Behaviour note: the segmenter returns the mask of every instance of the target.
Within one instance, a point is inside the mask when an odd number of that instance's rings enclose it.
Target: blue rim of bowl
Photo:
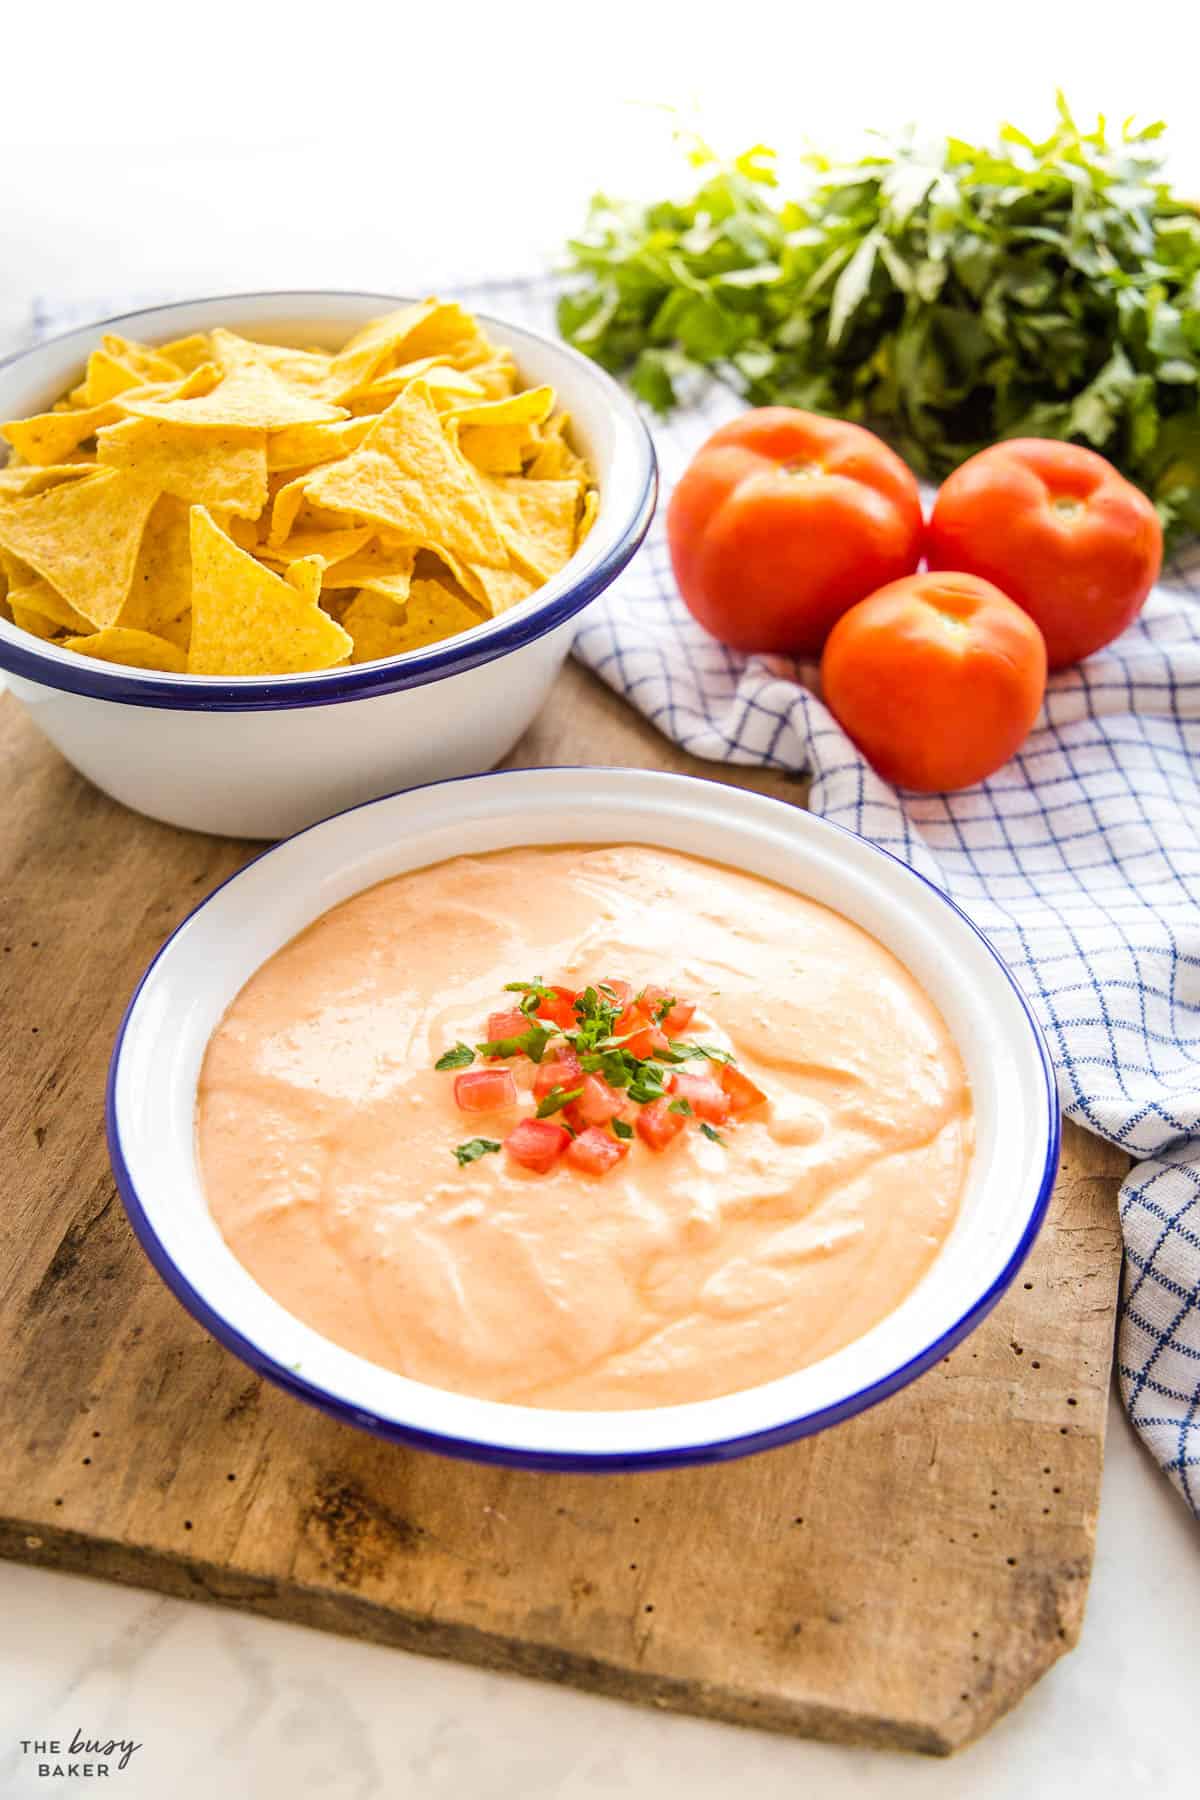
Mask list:
[[[377,663],[318,672],[309,678],[244,679],[233,685],[193,675],[170,681],[152,675],[122,676],[119,666],[77,657],[60,661],[0,635],[0,668],[41,685],[91,698],[166,710],[250,712],[328,705],[410,689],[469,671],[530,644],[575,616],[614,581],[641,546],[653,518],[658,496],[657,461],[650,434],[635,405],[607,372],[569,345],[528,328],[478,313],[487,324],[542,341],[586,371],[631,426],[642,453],[642,482],[637,500],[614,545],[595,567],[539,606],[536,593],[503,617],[504,624],[472,642],[473,633]],[[404,304],[401,297],[347,290],[265,290],[261,292],[212,296],[140,308],[63,332],[1,360],[0,369],[75,335],[97,333],[145,315],[224,302],[345,298]]]
[[[526,1469],[589,1473],[612,1473],[723,1462],[775,1448],[843,1422],[886,1399],[935,1365],[983,1320],[1012,1283],[1029,1254],[1044,1222],[1058,1169],[1061,1144],[1061,1111],[1054,1069],[1042,1030],[1019,983],[983,932],[941,887],[890,851],[837,822],[807,813],[818,825],[854,839],[925,886],[965,924],[1001,972],[1023,1011],[1046,1088],[1048,1131],[1044,1165],[1034,1201],[1019,1241],[1003,1268],[979,1298],[929,1346],[885,1376],[826,1406],[755,1432],[662,1450],[593,1452],[531,1450],[495,1442],[441,1434],[369,1413],[277,1363],[205,1301],[166,1251],[140,1201],[122,1149],[116,1113],[116,1086],[124,1039],[144,986],[175,940],[214,898],[262,859],[328,822],[412,792],[513,775],[536,776],[543,770],[490,771],[421,784],[348,807],[266,848],[217,885],[175,928],[145,969],[122,1016],[110,1060],[105,1097],[106,1135],[114,1176],[129,1221],[152,1266],[183,1306],[210,1335],[261,1376],[342,1423],[354,1424],[388,1441],[473,1462]],[[597,765],[547,765],[545,772],[612,774],[614,769]],[[671,782],[697,783],[703,778],[654,771]],[[783,807],[785,803],[763,795],[770,805]]]

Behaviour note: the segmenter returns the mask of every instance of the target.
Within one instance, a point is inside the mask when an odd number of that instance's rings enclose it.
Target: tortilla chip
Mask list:
[[[44,641],[53,641],[61,629],[51,619],[36,608],[28,607],[10,593],[8,599],[9,616],[14,624],[24,631]]]
[[[82,443],[103,427],[110,425],[122,417],[122,408],[111,401],[82,410],[56,411],[0,424],[0,433],[28,463],[35,465],[59,465]]]
[[[401,541],[438,550],[446,547],[458,560],[505,568],[509,556],[477,476],[457,451],[444,430],[426,388],[419,381],[403,391],[375,423],[360,448],[344,460],[317,470],[305,483],[306,497],[319,506],[379,525]]]
[[[11,465],[0,469],[0,500],[23,496],[30,497],[67,481],[77,479],[96,465],[89,459],[78,458],[61,465],[42,467],[27,465]]]
[[[356,392],[348,402],[355,414],[384,411],[394,398],[416,379],[424,382],[437,409],[443,413],[469,402],[484,402],[487,398],[486,391],[473,376],[435,358],[425,358],[401,366]]]
[[[592,480],[586,464],[571,448],[565,438],[570,418],[564,411],[551,416],[542,427],[542,439],[532,460],[528,464],[524,472],[531,479],[576,479],[583,487]]]
[[[204,508],[194,507],[191,512],[192,598],[192,630],[187,666],[190,673],[222,676],[283,674],[322,669],[346,661],[353,650],[352,638],[318,606],[322,570],[313,558],[293,562],[283,578],[263,566],[220,531]]]
[[[121,393],[144,384],[144,376],[128,363],[101,347],[92,352],[88,360],[86,377],[81,392],[83,397],[82,404],[89,407],[102,405]]]
[[[478,469],[486,473],[519,475],[523,473],[526,462],[532,459],[541,440],[537,425],[530,424],[458,425],[456,420],[455,427],[457,441],[462,454]]]
[[[340,588],[357,588],[385,595],[395,604],[403,605],[408,597],[417,553],[412,546],[386,546],[376,540],[371,546],[336,564],[331,571],[330,580]]]
[[[489,355],[482,361],[468,361],[464,366],[468,368],[472,379],[481,387],[487,399],[498,399],[515,393],[517,385],[517,375],[514,357],[509,349],[489,347]]]
[[[349,398],[400,361],[409,362],[419,358],[444,356],[451,361],[483,337],[474,318],[456,303],[430,299],[369,322],[351,338],[333,360],[331,379],[338,399]]]
[[[117,621],[118,626],[134,629],[186,644],[188,629],[185,619],[191,605],[190,509],[181,499],[165,494],[158,499],[146,524],[128,596]]]
[[[267,502],[266,434],[233,431],[223,427],[180,426],[154,418],[134,417],[104,428],[98,435],[97,456],[101,465],[132,468],[162,491],[190,503],[219,507],[243,517],[257,518]]]
[[[213,359],[211,339],[207,333],[194,333],[180,339],[173,340],[158,347],[158,354],[186,375]]]
[[[38,494],[0,501],[0,545],[29,564],[93,625],[101,628],[116,621],[129,591],[141,539],[158,491],[129,470],[96,468],[77,481],[60,484]]]
[[[89,636],[78,636],[64,640],[63,647],[92,658],[160,672],[186,673],[188,665],[185,651],[163,638],[144,631],[114,625]]]
[[[336,420],[346,417],[344,409],[330,404],[317,396],[307,396],[281,379],[260,353],[266,348],[218,328],[211,333],[213,352],[220,368],[220,379],[208,394],[170,400],[128,398],[128,410],[140,416],[192,427],[225,426],[266,432],[294,425]]]
[[[373,661],[430,645],[469,629],[485,620],[486,612],[434,580],[414,581],[406,608],[401,609],[383,595],[373,591],[361,591],[344,612],[344,627],[354,641],[353,663]]]
[[[576,533],[576,549],[582,544],[589,534],[595,521],[599,508],[599,491],[591,487],[585,495]]]
[[[173,381],[186,371],[165,352],[123,337],[118,334],[105,334],[101,341],[102,348],[112,359],[121,363],[139,377],[141,383]]]
[[[18,597],[15,601],[11,592],[7,598],[10,619],[18,628],[44,641],[53,641],[62,631],[52,620],[39,609],[24,605]]]
[[[292,426],[270,434],[267,440],[267,468],[271,472],[289,469],[306,468],[342,457],[359,446],[373,421],[369,416],[336,422]]]
[[[326,352],[293,348],[286,346],[254,342],[254,348],[258,359],[288,386],[306,395],[330,400],[335,398],[331,379],[332,355]]]
[[[297,560],[313,557],[320,561],[323,570],[339,566],[348,558],[354,558],[371,540],[373,533],[370,525],[331,531],[308,531],[292,534],[278,544],[266,544],[260,553],[272,562],[286,565]],[[352,580],[345,582],[347,586],[356,585]]]
[[[292,532],[305,501],[307,483],[312,477],[314,471],[306,471],[279,487],[275,493],[272,501],[268,539],[269,544],[278,545],[287,539]]]
[[[543,584],[555,575],[575,550],[580,491],[574,481],[535,481],[519,478],[485,478],[484,486],[510,545],[515,565]]]
[[[459,425],[500,426],[543,424],[553,412],[556,397],[553,387],[543,386],[509,396],[476,402],[452,408],[453,417]]]
[[[26,613],[36,613],[47,622],[49,629],[38,634],[47,637],[55,630],[88,633],[91,624],[57,592],[52,586],[31,570],[24,571],[24,578],[19,581],[12,579],[14,571],[9,564],[9,601],[15,612],[19,608]],[[26,629],[33,628],[22,619],[15,619]]]

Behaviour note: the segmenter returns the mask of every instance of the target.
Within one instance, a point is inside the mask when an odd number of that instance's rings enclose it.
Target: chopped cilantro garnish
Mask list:
[[[684,1060],[702,1058],[719,1063],[733,1063],[737,1060],[732,1054],[716,1046],[676,1040],[672,1047],[679,1058]]]
[[[536,1015],[543,1000],[554,1000],[558,998],[554,989],[538,980],[528,982],[524,981],[516,981],[505,984],[504,991],[522,994],[518,1009],[531,1019]]]
[[[646,1104],[663,1097],[665,1093],[663,1079],[665,1071],[654,1061],[644,1061],[637,1064],[635,1076],[631,1079],[628,1090],[629,1096],[640,1104]]]
[[[546,1045],[555,1034],[553,1028],[534,1022],[527,1031],[513,1036],[477,1044],[476,1049],[480,1056],[491,1059],[525,1054],[535,1063],[541,1063]]]
[[[479,1159],[486,1154],[496,1152],[502,1148],[499,1141],[477,1137],[458,1145],[453,1152],[459,1166],[465,1166]]]
[[[565,1090],[556,1083],[539,1102],[536,1111],[536,1117],[540,1119],[548,1117],[580,1097],[583,1088],[579,1087],[569,1090]]]
[[[647,1030],[646,1021],[660,1027],[678,1002],[673,994],[645,1006],[645,987],[633,1003],[644,1002],[641,1019],[634,1015],[634,1029],[617,1035],[616,1025],[628,1009],[614,986],[606,982],[586,986],[574,999],[575,1026],[566,1028],[545,1022],[536,1015],[543,1001],[561,1001],[564,993],[538,979],[507,983],[504,992],[520,994],[519,1008],[529,1027],[512,1035],[471,1046],[460,1041],[437,1060],[437,1070],[465,1068],[478,1056],[492,1061],[523,1056],[540,1065],[552,1040],[560,1048],[564,1041],[578,1059],[583,1074],[596,1074],[640,1107],[667,1099],[670,1113],[694,1118],[693,1105],[682,1095],[670,1096],[665,1082],[669,1066],[697,1059],[729,1064],[736,1062],[732,1054],[714,1045],[675,1038],[669,1043],[656,1031],[661,1048],[648,1057],[637,1056],[628,1045]],[[583,1083],[568,1089],[557,1083],[536,1104],[537,1119],[557,1116],[572,1138],[575,1133],[561,1114],[583,1094]],[[462,1167],[502,1147],[495,1140],[476,1138],[458,1146],[453,1153]],[[614,1117],[610,1122],[614,1137],[625,1142],[635,1137],[634,1128],[627,1120]],[[726,1141],[706,1122],[698,1121],[705,1136],[718,1144]]]

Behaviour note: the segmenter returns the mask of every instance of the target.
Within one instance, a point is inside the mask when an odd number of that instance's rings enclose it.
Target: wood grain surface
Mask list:
[[[334,1423],[261,1382],[190,1320],[149,1268],[128,1227],[109,1170],[102,1129],[102,1090],[113,1032],[140,970],[181,916],[253,848],[177,831],[125,812],[74,775],[7,696],[0,703],[0,750],[6,799],[0,834],[0,1553],[695,1713],[833,1739],[946,1753],[987,1729],[1078,1637],[1093,1551],[1119,1257],[1115,1194],[1124,1159],[1072,1127],[1047,1229],[1014,1287],[983,1326],[938,1367],[880,1408],[804,1443],[710,1470],[603,1477],[502,1472],[406,1451]],[[548,707],[510,760],[520,764],[592,761],[690,770],[802,803],[803,787],[780,774],[700,765],[676,751],[589,676],[569,665]]]

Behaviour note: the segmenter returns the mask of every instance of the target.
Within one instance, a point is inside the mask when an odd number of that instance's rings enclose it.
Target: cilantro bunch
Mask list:
[[[998,438],[1029,435],[1070,439],[1098,450],[1151,495],[1169,532],[1200,531],[1200,217],[1164,181],[1157,141],[1163,127],[1082,130],[1059,95],[1056,127],[1041,141],[1005,125],[995,145],[977,146],[951,137],[929,152],[909,137],[845,167],[807,158],[807,185],[793,199],[780,195],[775,156],[761,145],[725,165],[700,145],[691,153],[697,176],[691,197],[643,206],[596,197],[584,232],[568,245],[570,270],[579,278],[559,302],[559,327],[571,342],[613,371],[629,371],[636,392],[658,411],[669,412],[696,371],[714,371],[755,404],[781,403],[855,419],[879,429],[918,472],[937,478]]]

